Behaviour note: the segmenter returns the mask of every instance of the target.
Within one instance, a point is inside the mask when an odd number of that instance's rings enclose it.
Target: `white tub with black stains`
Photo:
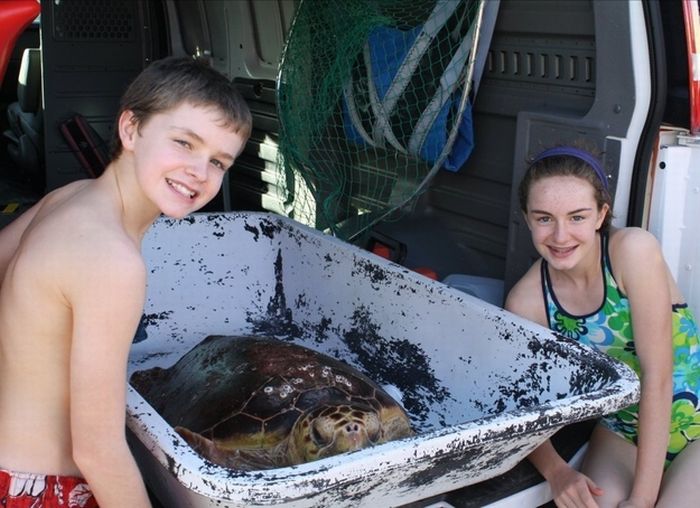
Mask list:
[[[182,221],[160,220],[152,227],[143,244],[149,272],[145,317],[130,356],[129,373],[155,366],[168,367],[209,334],[259,334],[294,341],[351,363],[380,384],[397,386],[417,431],[417,436],[297,466],[254,472],[238,472],[214,465],[197,455],[133,388],[129,388],[127,413],[132,447],[149,486],[167,507],[334,506],[398,506],[491,478],[508,470],[563,425],[611,412],[637,400],[639,387],[634,373],[621,364],[489,304],[292,221],[265,213],[198,214]]]

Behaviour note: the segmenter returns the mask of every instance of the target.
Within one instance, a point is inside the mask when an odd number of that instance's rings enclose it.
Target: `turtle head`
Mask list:
[[[368,407],[362,407],[346,405],[334,405],[318,408],[300,417],[291,432],[289,446],[289,454],[292,464],[298,464],[346,452],[358,450],[381,442],[383,438],[382,425],[380,418],[376,411]]]

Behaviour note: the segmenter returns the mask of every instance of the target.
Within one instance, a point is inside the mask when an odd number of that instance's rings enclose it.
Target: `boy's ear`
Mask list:
[[[118,122],[119,135],[123,147],[129,150],[133,149],[135,137],[138,135],[138,121],[132,110],[126,110],[121,113]]]

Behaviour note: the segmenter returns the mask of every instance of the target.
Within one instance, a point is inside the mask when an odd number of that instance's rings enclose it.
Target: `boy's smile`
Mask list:
[[[169,178],[166,178],[166,182],[177,192],[187,198],[192,199],[197,195],[196,191],[190,189],[186,186]]]

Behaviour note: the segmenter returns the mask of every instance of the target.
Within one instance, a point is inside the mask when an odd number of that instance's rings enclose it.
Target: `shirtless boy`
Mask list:
[[[0,232],[0,431],[0,505],[9,506],[21,496],[37,499],[41,507],[150,507],[145,487],[125,439],[126,367],[129,348],[142,312],[145,296],[146,270],[140,251],[142,237],[160,213],[179,219],[207,204],[218,192],[225,173],[243,149],[252,127],[248,107],[228,79],[208,67],[186,58],[170,58],[151,63],[132,83],[123,96],[115,128],[112,161],[99,178],[74,182],[54,191]]]

